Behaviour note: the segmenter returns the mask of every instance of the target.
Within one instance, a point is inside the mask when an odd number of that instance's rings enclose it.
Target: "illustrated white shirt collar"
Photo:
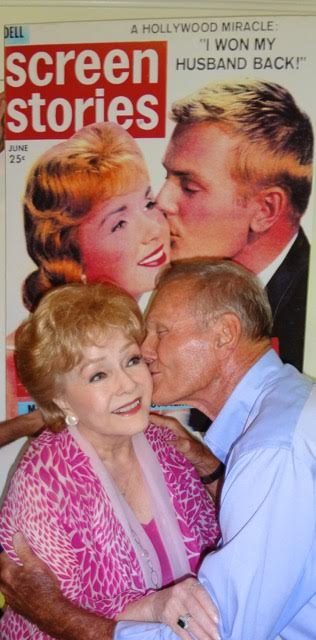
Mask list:
[[[257,274],[257,276],[263,287],[265,287],[279,267],[288,253],[294,243],[296,239],[298,234],[296,234],[285,247],[282,251],[264,270]]]

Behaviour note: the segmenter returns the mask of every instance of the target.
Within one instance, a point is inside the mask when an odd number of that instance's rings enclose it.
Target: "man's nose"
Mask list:
[[[177,215],[178,211],[177,198],[177,186],[175,185],[167,178],[165,182],[159,192],[156,199],[156,203],[160,210],[168,216]]]
[[[156,341],[155,337],[151,335],[147,335],[144,340],[142,344],[141,349],[142,355],[147,364],[151,363],[155,360],[156,356]]]

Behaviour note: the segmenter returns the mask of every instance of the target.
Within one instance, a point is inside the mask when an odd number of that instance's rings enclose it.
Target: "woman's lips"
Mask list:
[[[137,263],[139,265],[137,266],[152,267],[156,267],[160,266],[166,262],[167,257],[165,252],[164,251],[164,245],[160,245],[160,246]]]
[[[141,406],[141,400],[142,399],[138,398],[131,402],[124,405],[123,405],[117,409],[112,412],[113,413],[117,415],[128,416],[132,415],[136,413],[140,410]]]

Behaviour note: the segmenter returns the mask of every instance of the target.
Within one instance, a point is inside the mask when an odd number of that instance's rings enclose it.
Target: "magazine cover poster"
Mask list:
[[[7,25],[5,29],[5,82],[6,112],[5,141],[6,199],[6,283],[7,417],[34,409],[34,403],[18,380],[14,365],[14,335],[17,327],[48,289],[69,282],[112,281],[129,291],[144,310],[159,274],[170,260],[199,256],[232,257],[258,275],[268,294],[274,317],[273,345],[283,359],[303,370],[305,321],[313,207],[313,133],[315,129],[315,103],[314,72],[316,60],[315,17],[279,17],[209,18]]]

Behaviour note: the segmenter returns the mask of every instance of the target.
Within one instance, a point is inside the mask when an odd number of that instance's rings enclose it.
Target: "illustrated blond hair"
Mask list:
[[[143,175],[149,181],[147,169],[141,150],[132,137],[121,126],[108,122],[87,125],[69,139],[54,146],[44,153],[36,162],[29,173],[23,202],[25,233],[28,253],[38,268],[25,279],[23,290],[23,298],[26,308],[32,310],[44,292],[52,287],[69,282],[80,281],[83,271],[80,249],[77,239],[78,227],[93,206],[114,196],[123,194],[133,190]]]
[[[275,83],[256,80],[245,80],[241,82],[221,82],[208,84],[192,94],[173,103],[170,116],[176,123],[189,125],[204,122],[216,125],[236,138],[236,145],[231,157],[229,166],[232,178],[236,180],[245,194],[254,189],[272,186],[279,186],[285,190],[291,204],[293,222],[297,225],[307,206],[311,190],[313,150],[313,131],[310,119],[296,104],[291,94],[283,87]],[[181,131],[176,127],[173,135],[179,135]]]

